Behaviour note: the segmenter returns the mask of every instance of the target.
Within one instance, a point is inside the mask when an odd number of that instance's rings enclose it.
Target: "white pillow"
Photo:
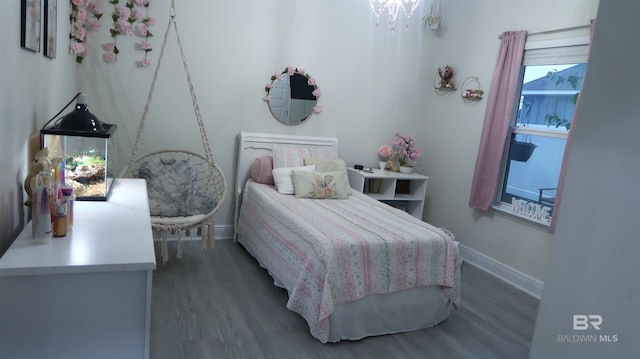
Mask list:
[[[293,170],[307,171],[311,172],[315,170],[315,165],[308,165],[310,166],[290,167],[286,167],[274,168],[272,171],[273,176],[276,187],[279,193],[284,194],[293,194],[295,193],[292,179],[291,174]]]

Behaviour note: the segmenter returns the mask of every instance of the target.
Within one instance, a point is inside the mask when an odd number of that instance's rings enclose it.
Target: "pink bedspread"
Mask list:
[[[239,240],[247,249],[289,293],[288,308],[302,315],[309,324],[312,335],[325,343],[329,334],[329,319],[335,304],[357,300],[367,295],[389,293],[414,287],[440,285],[457,309],[460,299],[460,266],[458,246],[443,230],[416,219],[410,215],[356,192],[346,200],[297,199],[292,195],[279,194],[273,187],[249,181],[245,187],[238,225]]]

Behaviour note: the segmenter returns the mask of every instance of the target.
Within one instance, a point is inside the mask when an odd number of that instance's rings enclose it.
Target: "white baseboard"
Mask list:
[[[461,256],[465,262],[475,266],[483,270],[505,282],[539,299],[541,298],[543,283],[542,282],[479,252],[460,244],[459,247]]]

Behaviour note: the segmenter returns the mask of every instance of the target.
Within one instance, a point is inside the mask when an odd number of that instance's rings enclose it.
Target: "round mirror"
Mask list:
[[[270,110],[274,117],[283,124],[292,125],[300,124],[307,120],[311,114],[322,112],[322,106],[317,106],[318,98],[321,94],[315,79],[301,69],[290,66],[280,73],[277,73],[271,77],[271,82],[267,84],[265,88],[266,94],[263,98],[268,104]]]

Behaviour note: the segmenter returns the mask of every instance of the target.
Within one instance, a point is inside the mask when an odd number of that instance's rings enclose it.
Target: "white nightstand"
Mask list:
[[[405,210],[410,214],[415,217],[422,220],[422,217],[428,177],[420,174],[405,174],[374,169],[373,173],[369,173],[351,168],[347,168],[350,185],[352,189],[393,206]]]

